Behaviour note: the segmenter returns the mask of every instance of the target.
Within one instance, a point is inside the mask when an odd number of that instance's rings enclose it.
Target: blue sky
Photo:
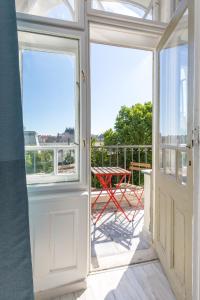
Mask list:
[[[126,105],[131,106],[138,102],[142,103],[152,100],[152,52],[139,50],[95,44],[91,44],[91,71],[92,133],[99,134],[110,128],[113,128],[116,116],[121,106]],[[55,54],[31,51],[24,51],[23,58],[23,102],[24,124],[25,130],[32,130],[36,131],[40,134],[53,134],[62,133],[66,127],[74,127],[75,121],[75,107],[74,103],[75,93],[75,61],[73,56],[62,54]]]
[[[127,48],[118,47],[96,44],[91,44],[91,93],[92,109],[91,113],[92,121],[92,133],[99,134],[110,128],[114,128],[114,123],[119,110],[124,105],[131,106],[138,102],[143,103],[148,101],[152,101],[152,52]]]
[[[66,127],[75,127],[75,107],[74,103],[75,93],[75,59],[72,55],[58,54],[54,54],[36,51],[24,51],[23,56],[23,105],[24,127],[25,130],[33,130],[40,134],[51,134],[53,135],[64,132]]]

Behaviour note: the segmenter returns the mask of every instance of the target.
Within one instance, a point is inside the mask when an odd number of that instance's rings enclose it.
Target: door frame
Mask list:
[[[193,209],[193,288],[193,300],[200,300],[200,201],[199,203],[200,197],[200,185],[199,181],[200,175],[200,136],[199,132],[200,124],[200,89],[199,85],[200,75],[200,20],[199,16],[200,8],[200,3],[198,0],[194,0],[190,2],[192,2],[193,8],[194,30],[194,80],[193,84],[194,90],[194,126],[197,130],[197,134],[193,137],[195,141],[193,150],[195,163],[196,168],[194,168],[194,186]]]
[[[37,17],[28,15],[24,18],[23,14],[17,14],[17,27],[18,31],[40,34],[65,38],[71,38],[76,39],[79,43],[79,59],[80,81],[80,105],[79,109],[80,131],[80,180],[76,182],[62,182],[53,184],[43,183],[44,184],[29,185],[28,190],[30,206],[41,200],[43,203],[47,199],[55,201],[56,197],[61,198],[66,196],[66,192],[70,195],[84,195],[87,191],[87,198],[89,194],[88,188],[90,185],[90,170],[88,162],[90,147],[90,125],[88,109],[89,108],[88,83],[87,77],[89,72],[88,69],[88,61],[85,57],[89,57],[88,50],[88,30],[86,24],[83,31],[76,27],[72,28],[67,26],[63,27],[63,22],[59,23],[60,26],[56,26],[54,19],[51,25],[47,22],[38,22]],[[85,258],[87,271],[87,275],[89,272],[89,266],[90,250],[88,238],[90,236],[89,223],[89,201],[87,201],[87,219],[87,226],[85,238],[87,243],[86,250],[87,254]],[[85,282],[83,281],[72,283],[63,288],[66,292],[71,289],[85,288]],[[51,290],[46,290],[42,291],[42,297],[54,293],[59,294],[63,287],[58,287]]]
[[[154,106],[154,88],[155,84],[154,69],[155,71],[154,64],[154,58],[156,35],[158,40],[158,42],[164,32],[166,25],[161,24],[150,27],[144,35],[144,27],[146,30],[146,21],[142,22],[137,27],[136,25],[136,29],[129,25],[124,22],[118,23],[120,22],[112,22],[108,19],[101,18],[101,23],[99,16],[92,15],[87,18],[88,26],[88,59],[89,72],[88,75],[88,94],[90,98],[88,100],[88,106],[87,113],[88,111],[89,129],[89,134],[91,134],[91,79],[90,56],[90,44],[95,43],[104,45],[120,47],[129,48],[148,51],[152,52],[152,102]],[[105,35],[107,35],[108,31],[114,29],[124,33],[128,32],[133,34],[136,38],[130,41],[130,43],[128,46],[122,42],[118,43],[115,37],[112,39],[109,35],[106,42],[102,41],[101,37],[94,39],[96,40],[91,39],[91,34],[90,30],[91,26],[95,26],[94,30],[102,28]],[[89,269],[91,274],[91,234],[89,236]],[[89,203],[90,217],[91,215],[91,184],[90,182],[89,191]],[[141,41],[138,42],[137,37],[138,32],[144,36],[144,43]],[[91,217],[89,221],[90,222],[89,229],[89,234],[91,231]],[[91,154],[89,157],[89,166],[91,166]],[[90,181],[91,183],[91,176],[89,173]],[[91,146],[90,148],[90,155],[91,153]],[[153,119],[152,124],[153,126]]]
[[[84,70],[86,78],[82,91],[83,95],[82,94],[84,105],[81,114],[80,123],[83,128],[84,135],[80,136],[80,144],[83,140],[86,144],[83,156],[84,162],[82,168],[83,173],[81,181],[76,183],[65,183],[45,184],[28,186],[28,192],[32,199],[31,201],[42,199],[49,197],[55,197],[56,194],[63,195],[67,192],[88,191],[88,216],[89,216],[91,215],[90,206],[91,193],[90,188],[90,181],[91,177],[90,170],[91,163],[90,162],[90,144],[91,122],[90,72],[90,35],[89,28],[90,24],[102,25],[109,26],[116,29],[122,30],[122,29],[130,31],[134,34],[138,32],[145,36],[156,36],[160,37],[164,30],[166,25],[160,23],[156,24],[138,19],[131,22],[129,21],[119,20],[113,16],[109,19],[98,16],[87,15],[86,7],[83,13],[84,13],[84,27],[78,27],[77,24],[67,22],[20,13],[17,13],[17,27],[19,31],[31,32],[40,34],[44,34],[69,38],[77,38],[80,42],[80,58],[81,70]],[[89,217],[88,217],[87,251],[87,268],[89,274],[91,262],[91,232],[90,230],[91,226]],[[156,47],[152,45],[151,38],[145,40],[146,45],[142,44],[138,48],[138,42],[131,47],[152,51]],[[110,45],[116,44],[110,42]],[[127,47],[122,44],[121,46]]]
[[[200,91],[198,86],[198,82],[200,77],[200,65],[195,62],[197,54],[200,62],[200,23],[198,11],[200,11],[200,3],[195,0],[182,0],[182,1],[175,14],[162,37],[157,49],[154,52],[154,72],[155,76],[154,87],[154,96],[155,102],[153,108],[153,210],[154,214],[153,219],[153,239],[154,241],[157,235],[156,222],[157,207],[155,197],[156,199],[156,171],[159,167],[159,158],[156,154],[159,148],[159,51],[173,31],[178,23],[184,11],[188,8],[189,12],[188,21],[189,53],[188,62],[190,75],[188,79],[189,84],[188,97],[192,106],[191,112],[188,116],[188,144],[192,145],[194,138],[192,129],[200,127],[200,119],[199,115],[200,107]],[[193,213],[192,234],[192,299],[197,300],[200,296],[200,207],[199,203],[200,191],[200,186],[198,180],[200,173],[200,158],[199,143],[197,142],[192,149],[191,153],[193,164],[196,167],[192,169],[191,179],[192,177],[194,182],[190,182],[191,188],[193,193],[192,198]],[[194,16],[195,12],[197,16]],[[196,55],[194,54],[196,49]],[[195,25],[194,22],[194,17],[195,19]]]
[[[89,21],[93,21],[95,23],[100,20],[100,16],[89,16],[81,22],[81,26],[75,26],[71,23],[66,26],[66,22],[51,20],[43,23],[40,17],[33,17],[18,13],[17,15],[18,25],[21,30],[26,30],[28,27],[35,31],[37,26],[35,26],[38,18],[38,23],[43,24],[43,28],[48,32],[48,28],[50,27],[59,34],[61,31],[66,36],[66,29],[73,34],[80,35],[80,32],[85,25],[85,37],[82,36],[84,45],[86,59],[82,58],[85,62],[85,66],[87,70],[87,88],[86,97],[87,113],[86,111],[87,119],[85,124],[87,135],[85,140],[89,142],[90,132],[90,74],[89,65],[90,55],[89,47],[90,43],[89,36]],[[200,151],[199,144],[195,143],[193,153],[196,167],[194,170],[194,193],[193,202],[194,206],[193,221],[193,299],[196,300],[200,298],[200,205],[199,201],[200,197],[200,185],[198,179],[200,175]],[[200,3],[198,0],[190,0],[188,3],[194,11],[194,19],[195,23],[193,32],[195,37],[194,50],[195,67],[194,68],[194,116],[194,125],[196,129],[200,126],[200,118],[199,114],[200,108],[200,90],[199,86],[200,70],[200,17],[199,19]],[[65,193],[69,188],[56,184],[57,187],[42,189],[39,187],[35,188],[33,192],[38,194],[38,196],[43,192],[48,193],[57,192],[61,192]],[[147,22],[142,22],[138,19],[133,22],[127,21],[124,27],[135,28],[142,31],[147,28]],[[119,22],[119,20],[114,20],[114,18],[107,19],[102,22],[122,28],[123,22]],[[157,123],[156,118],[158,111],[158,107],[156,106],[154,100],[153,119],[153,133],[157,128]],[[157,97],[157,77],[156,75],[153,84],[153,98]],[[155,49],[154,51],[154,74],[156,74],[156,63],[158,58]],[[157,27],[161,33],[165,26],[152,26],[148,23],[148,27],[151,26],[153,30]],[[153,153],[155,153],[155,147],[157,138],[153,134]],[[86,178],[90,181],[90,173],[88,163],[86,166],[87,171]],[[86,154],[86,159],[88,159],[90,154],[90,145],[87,145]],[[88,248],[90,248],[90,230],[88,230],[89,239],[88,240]],[[154,154],[153,158],[154,164],[154,170],[156,165],[156,158]],[[73,185],[69,187],[73,190],[77,189],[77,185]],[[153,172],[153,182],[155,187],[155,172]],[[86,182],[80,187],[82,188],[86,188]],[[152,231],[155,233],[155,223]],[[154,205],[154,211],[155,209],[155,201],[153,201]],[[90,262],[88,260],[88,271]],[[153,194],[155,194],[155,189],[153,189]],[[55,26],[49,26],[54,23]],[[85,16],[87,14],[85,8]],[[78,34],[78,29],[80,30]]]

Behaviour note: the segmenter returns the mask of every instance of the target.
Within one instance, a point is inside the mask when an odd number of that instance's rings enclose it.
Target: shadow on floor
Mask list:
[[[58,300],[164,300],[162,299],[171,300],[176,300],[166,276],[158,260],[153,262],[150,262],[127,267],[128,268],[120,268],[113,270],[109,270],[91,275],[89,275],[88,280],[88,288],[84,291],[77,292],[63,297]]]
[[[115,267],[118,261],[124,265],[128,264],[132,258],[136,251],[152,248],[150,242],[146,239],[142,233],[144,222],[144,211],[142,210],[134,211],[126,208],[126,213],[128,214],[129,218],[134,220],[130,222],[120,213],[116,213],[112,211],[107,211],[97,223],[92,225],[92,236],[91,243],[92,265],[93,269],[106,268],[106,262],[110,257],[114,262]],[[148,259],[144,257],[144,261],[149,260],[149,252],[148,254]],[[108,268],[112,267],[109,262]],[[139,257],[140,261],[142,260],[141,255]],[[143,255],[146,254],[142,251]],[[124,256],[124,262],[122,261]]]

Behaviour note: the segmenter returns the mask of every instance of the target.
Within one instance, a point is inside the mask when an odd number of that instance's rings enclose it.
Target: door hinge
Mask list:
[[[192,131],[192,146],[194,147],[195,145],[199,145],[200,143],[200,127],[199,126],[195,127]]]

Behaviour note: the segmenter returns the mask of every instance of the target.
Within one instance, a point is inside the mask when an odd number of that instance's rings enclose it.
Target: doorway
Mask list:
[[[153,70],[153,55],[152,51],[103,44],[91,43],[90,48],[91,58],[90,62],[91,66],[91,165],[92,169],[91,188],[91,269],[95,271],[157,259],[155,252],[151,246],[152,200],[151,172],[152,160],[152,96]],[[111,172],[119,171],[119,168],[131,173],[123,182],[122,185],[118,185],[122,177],[112,174],[111,183],[107,181],[109,175],[95,174],[96,171]],[[114,194],[112,199],[110,191]]]
[[[78,138],[80,132],[80,143],[76,142],[73,146],[81,156],[74,156],[72,161],[70,151],[70,160],[63,160],[59,167],[56,154],[54,166],[50,158],[51,169],[65,171],[60,174],[52,174],[47,186],[29,186],[31,219],[33,263],[36,280],[36,290],[38,291],[81,280],[88,275],[88,244],[89,237],[87,225],[89,216],[88,201],[87,195],[82,193],[88,188],[88,179],[91,173],[88,163],[88,147],[89,123],[86,119],[90,114],[90,105],[85,99],[90,92],[87,77],[89,65],[87,61],[87,48],[88,28],[82,28],[79,33],[77,28],[73,31],[65,28],[59,32],[59,26],[51,27],[49,19],[44,27],[30,19],[30,24],[22,22],[21,27],[25,26],[27,34],[35,31],[46,36],[38,44],[45,43],[51,40],[51,52],[59,52],[71,54],[73,52],[77,58],[80,57],[77,62],[77,77],[74,81],[74,86],[80,99],[80,105],[76,106],[77,116],[81,124],[75,123]],[[191,271],[191,262],[187,259],[191,257],[191,221],[192,211],[191,202],[187,202],[189,216],[181,215],[181,209],[177,213],[174,200],[175,194],[169,193],[162,181],[162,186],[157,185],[158,188],[154,196],[153,211],[156,217],[150,227],[157,241],[162,247],[158,250],[159,256],[177,295],[177,286],[184,285],[183,293],[179,298],[184,299],[187,290],[190,296],[191,286]],[[186,190],[184,185],[185,181],[188,187],[192,187],[192,171],[191,128],[188,127],[187,136],[187,144],[171,149],[172,145],[168,145],[162,160],[158,158],[162,153],[159,141],[159,123],[161,115],[159,111],[160,100],[159,95],[159,54],[169,37],[174,33],[177,44],[173,42],[168,44],[166,48],[179,48],[179,43],[192,45],[193,41],[188,41],[178,37],[182,26],[187,28],[187,21],[179,22],[185,13],[186,3],[182,1],[174,19],[167,29],[158,48],[155,52],[156,66],[155,71],[157,100],[154,109],[154,134],[153,185],[155,188],[155,179],[162,180],[167,176],[170,190],[174,191],[171,185],[172,181],[176,191]],[[93,29],[103,44],[114,44],[120,46],[133,47],[141,49],[143,45],[146,50],[155,50],[164,28],[163,24],[154,26],[149,23],[138,23],[134,31],[130,22],[121,22],[117,17],[114,23],[107,16],[107,26],[105,18],[101,19],[101,29],[97,24],[100,19],[89,16],[89,23],[93,19]],[[109,150],[103,156],[103,163],[111,164],[115,161],[120,160],[119,156],[122,155],[123,167],[129,168],[130,161],[126,162],[124,157],[128,158],[132,153],[128,146],[119,151]],[[182,245],[190,245],[184,249],[184,257],[188,261],[181,263],[177,254],[180,250],[175,241],[180,229],[182,230],[180,235]],[[70,167],[70,172],[75,170],[75,181],[71,181],[68,176],[68,183],[59,181],[66,175],[66,162]],[[192,111],[187,107],[189,113],[188,124],[192,126]],[[159,178],[162,165],[169,174],[164,174]],[[191,86],[188,81],[190,99],[192,99]],[[104,116],[108,109],[104,109],[102,121],[104,125]],[[77,169],[73,166],[74,157],[77,162]],[[44,176],[46,181],[50,174],[38,174]],[[112,30],[108,32],[109,23],[112,24]],[[116,43],[109,42],[112,38],[116,38]],[[160,186],[164,192],[160,198]],[[41,252],[46,259],[40,260]],[[184,206],[187,201],[183,201],[180,206]],[[192,200],[192,194],[186,199]],[[190,269],[186,276],[185,270]],[[141,178],[138,173],[138,183]],[[49,244],[52,249],[49,254]],[[179,155],[170,155],[175,152]],[[170,205],[164,206],[167,201]],[[106,77],[104,71],[102,78]],[[113,88],[118,88],[117,83]],[[69,243],[73,248],[68,248]],[[94,34],[91,40],[95,40]],[[120,73],[118,69],[115,75]],[[176,180],[170,180],[173,176]],[[108,261],[112,261],[112,255]],[[191,40],[193,35],[189,34]],[[52,56],[48,52],[48,57]],[[61,56],[56,53],[56,57]],[[64,65],[60,65],[62,70]],[[72,179],[74,174],[70,174]],[[65,44],[67,39],[69,43]],[[183,198],[187,197],[186,193]],[[59,49],[55,49],[59,45]],[[188,69],[188,73],[192,71]],[[44,164],[40,169],[44,168]]]

